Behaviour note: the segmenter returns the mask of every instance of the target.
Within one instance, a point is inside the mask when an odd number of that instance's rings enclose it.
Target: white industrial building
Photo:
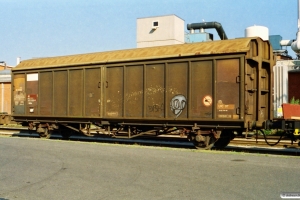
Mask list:
[[[142,18],[137,18],[137,48],[157,46],[171,45],[178,44],[183,44],[185,39],[184,30],[184,20],[175,15],[165,15],[167,16],[162,16]]]

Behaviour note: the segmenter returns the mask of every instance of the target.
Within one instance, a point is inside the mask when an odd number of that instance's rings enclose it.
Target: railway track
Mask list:
[[[223,149],[218,149],[213,147],[212,150],[221,151],[232,151],[254,153],[274,154],[281,155],[287,155],[300,156],[300,147],[298,146],[298,142],[292,142],[286,138],[283,138],[277,145],[272,147],[267,144],[264,139],[257,139],[253,136],[248,138],[242,137],[237,137],[231,141],[227,147]],[[171,135],[161,135],[157,137],[149,136],[143,136],[131,139],[125,139],[115,138],[96,136],[89,137],[75,134],[68,139],[72,141],[95,142],[112,143],[117,144],[135,144],[143,146],[158,146],[163,147],[182,148],[195,149],[194,145],[188,141],[186,137],[182,137]],[[0,127],[0,135],[4,135],[12,137],[22,137],[39,138],[39,135],[33,132],[30,132],[27,128],[21,127]],[[279,137],[270,137],[266,139],[271,145],[277,142]],[[50,139],[55,139],[62,140],[63,138],[57,134],[53,134]]]

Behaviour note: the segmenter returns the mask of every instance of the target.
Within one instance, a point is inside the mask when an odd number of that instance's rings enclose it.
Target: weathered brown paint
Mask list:
[[[39,77],[37,94],[41,96],[37,106],[37,112],[31,113],[19,111],[14,113],[15,120],[29,116],[42,117],[46,116],[53,120],[70,120],[74,119],[120,121],[118,122],[135,121],[148,123],[152,121],[158,122],[215,124],[226,123],[236,124],[244,128],[255,126],[260,127],[265,120],[272,118],[271,83],[271,67],[275,64],[270,44],[258,38],[239,39],[158,47],[117,51],[29,60],[24,61],[13,70],[14,85],[19,87],[18,78],[30,73],[38,73]],[[17,105],[13,105],[13,109],[16,110]],[[27,89],[32,86],[26,84]]]

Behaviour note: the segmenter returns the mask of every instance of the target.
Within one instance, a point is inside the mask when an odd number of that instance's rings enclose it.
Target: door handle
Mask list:
[[[237,107],[236,110],[236,114],[239,115],[240,115],[240,107]]]

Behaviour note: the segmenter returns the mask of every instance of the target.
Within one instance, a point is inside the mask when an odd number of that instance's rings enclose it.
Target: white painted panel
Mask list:
[[[27,74],[27,81],[38,81],[38,73],[34,73],[32,74]]]

